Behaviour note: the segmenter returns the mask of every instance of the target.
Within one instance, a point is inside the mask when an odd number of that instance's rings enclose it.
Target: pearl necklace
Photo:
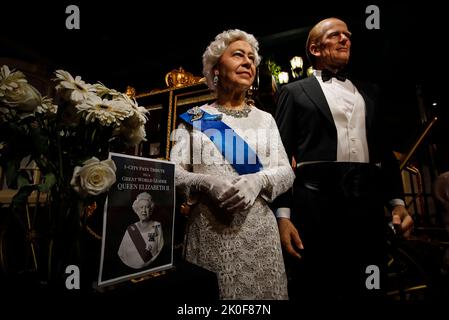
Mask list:
[[[242,109],[227,108],[221,105],[216,104],[215,107],[218,111],[229,116],[231,116],[237,118],[247,118],[252,109],[251,108],[251,107],[245,104]]]

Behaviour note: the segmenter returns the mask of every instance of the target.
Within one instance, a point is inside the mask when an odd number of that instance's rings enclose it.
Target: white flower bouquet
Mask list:
[[[49,233],[64,235],[67,239],[78,231],[67,232],[66,227],[71,224],[76,230],[81,224],[85,210],[79,211],[80,203],[83,209],[96,206],[96,202],[115,182],[115,163],[108,158],[110,150],[117,152],[125,151],[145,140],[145,124],[147,120],[147,110],[139,106],[135,100],[120,92],[108,88],[101,83],[89,84],[82,80],[80,76],[73,77],[69,72],[62,70],[55,71],[53,97],[44,96],[28,82],[24,74],[20,71],[12,70],[4,64],[0,69],[0,165],[6,178],[6,182],[9,188],[18,190],[10,204],[11,212],[21,212],[27,203],[28,197],[33,191],[48,193],[52,219]],[[34,162],[41,172],[42,181],[30,181],[29,175],[20,168],[24,158],[30,162]]]

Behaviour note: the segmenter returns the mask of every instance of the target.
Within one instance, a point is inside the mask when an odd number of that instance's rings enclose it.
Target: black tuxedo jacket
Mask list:
[[[294,157],[297,163],[308,161],[336,161],[337,153],[337,130],[330,109],[320,85],[315,76],[312,76],[283,86],[278,97],[278,103],[275,117],[283,143],[289,158]],[[382,102],[380,91],[377,86],[371,84],[353,81],[365,101],[366,129],[370,163],[380,165],[382,172],[385,190],[384,195],[386,201],[397,198],[403,199],[403,188],[398,163],[388,143],[389,139],[381,107]],[[277,206],[286,206],[285,201],[281,201]]]

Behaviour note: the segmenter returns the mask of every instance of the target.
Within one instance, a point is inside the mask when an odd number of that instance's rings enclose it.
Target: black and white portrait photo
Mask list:
[[[152,220],[152,216],[155,206],[152,196],[147,191],[139,194],[134,201],[132,207],[139,219],[140,220],[128,226],[121,242],[118,252],[118,254],[123,263],[132,268],[136,269],[140,269],[149,265],[157,258],[161,251],[164,244],[163,233],[160,222]]]
[[[104,211],[102,246],[98,285],[103,286],[150,274],[150,273],[173,267],[173,240],[174,218],[174,165],[167,161],[144,158],[133,156],[111,153],[111,158],[117,166],[117,181],[109,191]]]

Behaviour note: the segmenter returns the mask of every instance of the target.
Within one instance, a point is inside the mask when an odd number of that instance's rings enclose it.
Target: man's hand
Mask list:
[[[399,226],[399,229],[404,238],[408,238],[409,237],[412,230],[413,224],[413,220],[405,207],[401,205],[398,205],[393,208],[392,213],[392,221],[393,225],[395,225]]]
[[[290,254],[298,258],[301,258],[301,256],[295,248],[304,249],[301,239],[297,230],[291,221],[287,218],[278,218],[278,224],[281,242],[285,250]]]

